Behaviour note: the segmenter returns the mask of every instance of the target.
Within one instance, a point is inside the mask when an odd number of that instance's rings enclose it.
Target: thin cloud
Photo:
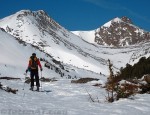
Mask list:
[[[124,10],[122,11],[126,12],[131,15],[134,16],[134,17],[139,19],[140,20],[144,21],[148,23],[150,23],[150,19],[146,18],[147,17],[140,15],[142,14],[137,14],[139,13],[135,12],[128,8],[119,4],[114,2],[110,2],[105,0],[83,0],[83,1],[91,3],[102,8],[110,10]]]
[[[123,9],[119,4],[106,1],[107,0],[83,0],[83,1],[91,3],[105,9],[116,10]]]
[[[148,23],[150,23],[150,19],[149,19],[144,16],[142,16],[142,15],[135,12],[125,7],[124,8],[125,12],[126,11],[131,15],[139,19],[147,22]]]

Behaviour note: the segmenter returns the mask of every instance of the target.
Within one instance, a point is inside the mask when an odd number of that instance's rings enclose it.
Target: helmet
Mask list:
[[[32,56],[36,56],[36,54],[34,53],[32,53]]]

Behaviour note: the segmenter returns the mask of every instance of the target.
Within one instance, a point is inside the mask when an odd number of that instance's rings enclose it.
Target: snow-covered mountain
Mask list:
[[[146,42],[150,40],[150,32],[144,31],[146,30],[141,29],[133,24],[131,20],[127,17],[117,18],[119,17],[117,17],[106,23],[104,25],[97,29],[92,31],[76,31],[72,32],[79,36],[83,39],[87,39],[88,42],[92,43],[96,43],[101,45],[112,46],[127,46],[141,43],[142,42]]]
[[[19,40],[26,41],[24,42],[29,43],[37,47],[41,50],[50,55],[55,59],[64,63],[70,64],[77,67],[86,69],[88,66],[88,70],[92,70],[98,73],[100,71],[98,63],[100,59],[96,56],[88,52],[91,48],[94,50],[96,46],[94,46],[84,41],[75,35],[68,31],[62,27],[52,19],[43,11],[31,12],[33,11],[20,11],[13,15],[5,18],[0,21],[0,27],[4,28],[7,32],[15,37]]]
[[[0,21],[0,27],[4,29],[7,33],[13,35],[14,39],[20,42],[24,42],[33,46],[38,50],[44,52],[47,56],[51,58],[51,62],[50,59],[47,59],[50,65],[55,65],[52,60],[56,60],[55,62],[63,63],[63,65],[68,65],[69,70],[70,69],[69,73],[73,74],[68,76],[74,76],[79,77],[86,76],[86,72],[82,72],[85,70],[89,74],[87,75],[92,76],[88,71],[92,71],[98,73],[98,76],[100,72],[105,73],[107,73],[107,66],[101,68],[102,64],[108,65],[107,64],[106,60],[102,59],[98,55],[94,55],[94,52],[96,52],[97,46],[93,46],[93,45],[88,43],[81,39],[77,36],[68,31],[62,27],[47,15],[44,11],[39,10],[41,11],[34,12],[26,10],[22,10],[13,15],[7,17],[1,20]],[[33,51],[29,47],[29,50],[23,51],[21,52],[29,52],[31,56]],[[76,75],[70,72],[74,70],[76,74]],[[7,57],[7,54],[2,57]],[[3,38],[2,34],[0,38]],[[13,53],[13,49],[11,48],[11,49]],[[41,56],[44,57],[45,59],[45,56]],[[16,46],[18,45],[13,45]],[[82,69],[77,69],[80,68]]]
[[[62,72],[61,64],[69,66],[70,70],[74,70],[73,79],[75,75],[77,77],[82,77],[87,76],[82,74],[84,69],[89,74],[89,71],[96,73],[101,73],[107,75],[109,74],[107,60],[110,59],[114,65],[114,69],[117,71],[122,67],[123,67],[128,63],[133,63],[137,62],[139,58],[145,55],[149,57],[149,41],[146,46],[145,43],[140,42],[140,44],[132,45],[127,46],[129,47],[121,47],[117,48],[109,46],[104,45],[114,45],[110,40],[106,40],[107,42],[103,42],[103,45],[99,45],[94,41],[93,37],[98,36],[99,31],[103,30],[107,31],[111,29],[108,28],[116,27],[121,28],[118,30],[128,30],[128,28],[125,29],[126,26],[129,25],[134,28],[138,28],[130,23],[132,22],[126,18],[121,18],[123,19],[116,18],[109,22],[105,24],[101,27],[103,29],[98,29],[91,31],[73,32],[73,33],[67,30],[56,22],[43,11],[42,10],[36,11],[22,10],[12,15],[0,20],[0,27],[4,29],[6,33],[12,35],[14,39],[20,42],[27,44],[31,44],[32,47],[36,48],[39,52],[39,57],[46,57],[40,55],[40,52],[44,52],[47,56],[49,65],[57,65],[57,61],[60,63],[59,67]],[[33,51],[29,51],[33,48],[28,48],[30,49],[22,52],[29,52],[30,56]],[[113,29],[110,31],[116,34],[114,31],[118,29]],[[122,44],[118,39],[117,43],[121,45]],[[144,33],[144,31],[139,29],[139,31]],[[8,55],[4,55],[3,57],[9,57]],[[28,60],[29,55],[26,57]],[[2,39],[4,37],[0,35]],[[124,25],[124,28],[121,27]],[[107,43],[111,42],[111,44]],[[115,25],[118,24],[118,26]],[[83,73],[86,74],[86,72]],[[144,35],[146,34],[141,34]]]

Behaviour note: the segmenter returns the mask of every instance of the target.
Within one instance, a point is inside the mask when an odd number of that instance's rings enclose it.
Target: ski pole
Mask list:
[[[24,80],[23,91],[25,87],[25,82]],[[26,72],[25,75],[25,79],[27,75],[27,74]]]
[[[25,85],[25,81],[24,83],[23,90],[24,90]]]
[[[42,70],[41,72],[41,91],[42,89]]]

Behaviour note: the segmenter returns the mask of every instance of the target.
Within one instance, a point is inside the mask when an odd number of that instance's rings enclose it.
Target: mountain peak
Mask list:
[[[131,19],[125,16],[124,16],[121,18],[117,17],[104,24],[102,27],[110,27],[110,26],[114,24],[112,23],[119,23],[123,22],[131,24],[133,24]]]
[[[112,23],[116,22],[117,23],[123,21],[118,17],[115,18],[108,22],[103,25],[102,27],[109,27],[113,24]]]
[[[5,29],[8,33],[18,38],[23,39],[27,39],[29,40],[29,34],[27,34],[32,32],[30,31],[34,31],[38,32],[36,33],[32,36],[37,36],[36,34],[41,33],[39,36],[45,36],[45,32],[47,32],[53,34],[58,31],[60,31],[65,34],[65,29],[62,29],[62,26],[60,25],[48,15],[47,14],[45,11],[41,10],[35,11],[26,10],[22,10],[18,12],[1,20],[0,27]],[[20,34],[24,32],[25,33],[24,35]],[[24,28],[26,28],[26,32],[23,31],[25,31]],[[32,37],[30,38],[31,40],[32,38]]]
[[[18,14],[27,13],[33,13],[31,12],[37,13],[35,12],[40,13],[45,13],[45,11],[43,10],[32,11],[30,10],[21,10],[17,12],[17,14],[20,13]]]
[[[132,20],[125,16],[121,17],[123,18],[119,18],[117,17],[106,23],[102,26],[96,30],[95,37],[95,42],[96,42],[101,45],[105,44],[109,46],[125,46],[132,45],[149,40],[150,38],[150,32],[147,32],[141,29],[135,25],[133,25]]]
[[[48,15],[44,10],[37,10],[39,11],[35,11],[33,12],[39,15],[42,15],[50,17]]]
[[[14,14],[17,15],[21,15],[28,14],[32,14],[32,11],[28,10],[21,10],[16,13]]]
[[[123,21],[118,17],[117,17],[112,20],[110,21],[117,22]]]
[[[21,16],[24,15],[24,16],[31,15],[36,17],[38,15],[48,16],[46,12],[43,10],[34,11],[26,10],[22,10],[18,12],[15,14],[20,16],[21,14]]]
[[[127,23],[133,24],[131,19],[125,16],[124,16],[120,19],[123,21]]]
[[[50,28],[56,30],[59,28],[61,28],[61,26],[56,22],[43,10],[34,11],[26,10],[22,10],[16,13],[18,19],[23,18],[25,17],[26,19],[26,17],[32,21],[33,24],[33,22],[39,25],[39,28],[49,29]],[[30,18],[27,16],[32,16]]]

